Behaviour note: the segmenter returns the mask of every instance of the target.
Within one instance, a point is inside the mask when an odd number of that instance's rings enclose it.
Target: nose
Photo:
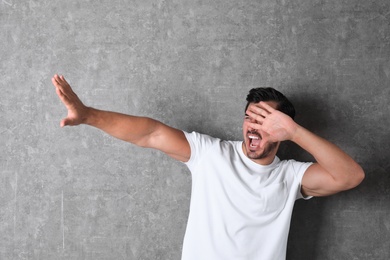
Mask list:
[[[256,129],[255,129],[250,126],[248,126],[248,130],[252,132],[256,132]],[[251,118],[250,123],[256,123],[256,120],[252,119]]]
[[[250,127],[248,127],[248,132],[253,133],[258,133],[257,129]]]

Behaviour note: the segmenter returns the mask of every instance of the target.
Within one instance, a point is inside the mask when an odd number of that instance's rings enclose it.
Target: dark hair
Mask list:
[[[248,102],[245,108],[245,112],[246,111],[250,103],[258,103],[261,101],[273,101],[277,103],[277,110],[278,110],[290,116],[293,120],[295,116],[295,109],[291,102],[280,92],[272,88],[268,87],[269,88],[255,88],[251,89],[246,99]]]

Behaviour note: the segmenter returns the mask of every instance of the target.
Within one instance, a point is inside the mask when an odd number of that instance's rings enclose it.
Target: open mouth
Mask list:
[[[260,136],[256,135],[258,134],[249,133],[248,135],[249,143],[249,147],[255,149],[259,147],[261,140]]]

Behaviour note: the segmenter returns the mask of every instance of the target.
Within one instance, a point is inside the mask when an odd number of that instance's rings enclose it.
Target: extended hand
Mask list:
[[[53,84],[56,88],[56,92],[59,97],[68,110],[68,114],[66,118],[62,119],[60,126],[62,127],[68,125],[78,125],[85,122],[87,117],[88,111],[88,107],[85,106],[78,97],[73,91],[71,87],[62,75],[60,76],[56,74],[53,76],[52,81]]]
[[[298,125],[294,122],[292,118],[285,114],[275,109],[263,101],[259,103],[254,103],[250,104],[246,112],[248,116],[252,119],[248,126],[258,131],[262,136],[262,141],[263,143],[267,141],[272,142],[278,142],[286,140],[292,140],[297,129]]]

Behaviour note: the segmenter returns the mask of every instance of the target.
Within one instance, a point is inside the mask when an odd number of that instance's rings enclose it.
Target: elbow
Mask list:
[[[345,191],[352,189],[358,186],[364,180],[365,176],[364,170],[359,166],[361,165],[356,164],[356,167],[354,167],[348,171],[348,174],[345,174],[344,177],[335,180],[335,185],[336,189],[338,192]]]
[[[356,183],[357,183],[355,187],[359,185],[364,179],[365,177],[365,173],[361,166],[359,164],[358,166],[358,170],[356,174]]]
[[[145,138],[140,138],[132,142],[135,145],[141,148],[151,148],[151,146],[148,138],[144,137]]]
[[[345,186],[349,187],[346,189],[351,189],[356,187],[361,184],[365,177],[365,173],[361,166],[357,164],[353,172],[351,172],[351,177],[350,177],[347,185]]]

